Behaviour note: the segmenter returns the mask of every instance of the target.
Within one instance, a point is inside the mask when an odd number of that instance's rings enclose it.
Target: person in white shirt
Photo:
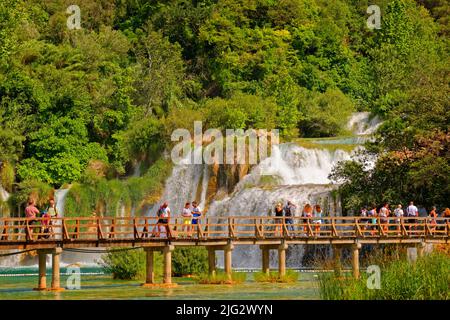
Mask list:
[[[400,233],[400,229],[401,219],[404,215],[404,210],[403,212],[402,206],[400,203],[394,211],[394,214],[397,219],[396,218],[397,226],[397,231],[399,235]]]
[[[183,223],[182,228],[182,232],[185,236],[187,231],[187,237],[191,237],[192,229],[192,213],[190,207],[190,203],[186,201],[185,206],[182,211]]]
[[[157,215],[158,219],[156,224],[154,228],[153,227],[152,236],[155,237],[162,237],[168,235],[169,235],[169,227],[170,213],[170,209],[167,202],[164,202],[162,206],[158,209]],[[163,234],[161,234],[161,230],[163,231]]]
[[[380,219],[380,223],[383,224],[383,230],[387,231],[388,230],[389,214],[390,216],[389,204],[386,203],[380,210],[380,215],[379,213]]]
[[[414,204],[412,200],[407,208],[406,212],[408,217],[417,217],[418,215],[418,209]],[[416,223],[416,219],[408,219],[408,223],[410,224],[414,224]],[[410,225],[409,228],[410,230],[415,228],[415,227]]]

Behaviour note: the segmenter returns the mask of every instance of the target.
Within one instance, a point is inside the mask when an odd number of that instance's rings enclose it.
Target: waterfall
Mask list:
[[[69,189],[69,188],[65,189],[59,189],[55,191],[55,199],[56,207],[59,217],[64,217],[64,212],[66,197],[68,193]]]
[[[9,208],[7,202],[10,196],[10,194],[3,188],[1,184],[0,185],[0,217],[7,216],[8,216],[9,212]]]
[[[5,202],[9,199],[10,195],[2,186],[0,183],[0,202]]]
[[[368,135],[373,134],[376,130],[381,124],[381,119],[377,116],[372,116],[370,112],[354,112],[350,118],[347,124],[347,128],[357,135]]]
[[[215,216],[224,217],[232,215],[251,216],[270,216],[275,204],[279,202],[286,204],[289,199],[297,206],[297,212],[293,215],[300,216],[302,207],[307,203],[312,205],[319,204],[323,209],[325,215],[341,215],[339,204],[330,192],[336,189],[337,185],[331,185],[328,176],[332,168],[338,161],[350,159],[351,154],[342,150],[331,151],[324,149],[307,149],[291,143],[287,143],[274,148],[271,156],[263,161],[238,183],[233,193],[223,200],[214,202],[211,205],[207,216]],[[233,266],[240,268],[260,268],[261,255],[260,250],[254,246],[237,246],[233,253]],[[303,246],[289,247],[287,258],[287,267],[301,267],[304,250]],[[276,256],[271,256],[271,265],[276,265]],[[218,264],[223,266],[223,260],[219,255]]]
[[[173,215],[179,216],[185,203],[190,202],[195,200],[200,203],[206,204],[206,189],[209,177],[209,169],[208,165],[200,164],[190,164],[194,153],[190,153],[182,162],[174,167],[171,175],[166,182],[164,192],[160,201],[150,208],[148,215],[150,216],[155,215],[159,206],[161,206],[164,201],[167,201]],[[201,152],[201,150],[196,150],[196,152]]]
[[[261,162],[250,174],[243,178],[239,184],[241,185],[252,182],[256,183],[260,180],[262,176],[271,176],[279,181],[279,184],[284,185],[321,184],[326,184],[330,183],[328,176],[334,166],[337,162],[350,159],[351,154],[339,149],[332,151],[325,149],[308,149],[297,145],[293,143],[288,143],[275,146],[272,150],[272,155]]]

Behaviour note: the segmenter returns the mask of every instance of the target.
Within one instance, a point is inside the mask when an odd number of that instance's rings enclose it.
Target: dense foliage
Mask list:
[[[9,191],[20,187],[17,183],[44,182],[56,188],[66,183],[83,182],[92,178],[92,163],[102,166],[105,179],[115,179],[131,173],[137,160],[152,165],[170,144],[170,134],[175,127],[192,128],[194,120],[204,120],[204,128],[279,128],[284,138],[337,136],[345,131],[344,124],[352,111],[370,110],[386,119],[369,151],[382,156],[373,170],[361,170],[362,163],[343,163],[334,174],[334,179],[344,181],[345,206],[349,208],[371,201],[400,201],[413,196],[426,204],[443,204],[449,198],[448,107],[448,2],[440,0],[376,0],[382,11],[381,29],[373,30],[366,28],[368,0],[126,0],[76,1],[81,10],[81,30],[69,30],[66,25],[68,0],[8,0],[0,2],[0,165],[2,184]]]
[[[130,280],[137,279],[143,280],[146,275],[146,254],[144,250],[131,248],[129,249],[112,249],[102,256],[101,264],[106,272],[112,274],[114,279]],[[160,277],[162,273],[162,258],[161,254],[154,254],[154,268],[155,276]]]
[[[207,250],[203,247],[177,247],[174,251],[172,257],[173,261],[172,264],[173,268],[173,272],[175,276],[195,275],[202,274],[208,272],[208,254]]]
[[[373,279],[368,279],[369,275],[365,274],[361,274],[361,279],[356,279],[348,275],[344,277],[329,273],[324,273],[320,274],[318,279],[321,298],[328,300],[448,300],[450,293],[448,284],[450,280],[448,271],[450,266],[450,259],[447,255],[440,253],[434,253],[418,259],[415,263],[409,262],[405,259],[390,259],[381,264],[380,289],[368,289],[367,282],[372,283]]]
[[[110,249],[102,258],[101,263],[106,272],[111,273],[115,279],[141,279],[145,278],[146,269],[146,254],[144,250],[131,248],[129,249]],[[178,247],[173,253],[172,259],[173,275],[177,276],[194,275],[202,275],[208,272],[207,250],[204,248],[190,247],[192,248],[182,248]],[[154,270],[156,278],[162,276],[163,263],[161,253],[154,253]]]

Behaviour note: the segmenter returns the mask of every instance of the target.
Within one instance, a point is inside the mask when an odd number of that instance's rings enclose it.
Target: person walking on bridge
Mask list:
[[[281,202],[278,202],[276,206],[274,212],[275,210],[275,221],[274,221],[276,226],[275,227],[275,236],[281,236],[282,234],[282,223],[284,212],[283,207]]]
[[[322,222],[321,220],[322,216],[322,211],[321,206],[317,204],[317,205],[314,206],[314,210],[313,214],[314,220],[312,221],[314,225],[315,233],[316,236],[320,236],[320,226]]]
[[[288,230],[293,232],[294,230],[293,224],[294,222],[293,217],[295,216],[296,206],[289,200],[284,208],[285,223],[287,224],[287,228]]]
[[[389,205],[388,203],[385,203],[383,207],[380,209],[379,214],[380,218],[380,222],[382,225],[383,230],[386,231],[388,230],[389,218],[390,214]]]
[[[30,228],[30,236],[32,239],[33,235],[34,231],[35,231],[32,226],[37,223],[36,217],[40,214],[40,212],[36,206],[36,202],[33,198],[28,201],[28,205],[25,209],[25,213],[27,220],[28,218],[28,223],[31,227]]]
[[[162,206],[160,206],[157,213],[158,219],[156,224],[152,232],[152,237],[160,237],[164,235],[164,231],[162,235],[161,233],[161,229],[166,232],[165,233],[166,236],[169,236],[170,232],[169,227],[170,214],[170,210],[169,206],[167,202],[164,202]]]
[[[49,205],[47,209],[47,213],[49,218],[49,224],[48,229],[50,234],[53,235],[54,233],[53,227],[54,223],[55,223],[53,219],[58,218],[58,212],[55,201],[52,197],[49,201]]]
[[[368,213],[368,217],[371,217],[371,225],[372,223],[371,230],[371,234],[372,236],[376,234],[375,233],[377,228],[377,221],[378,217],[376,204],[375,206],[374,204],[372,208]]]
[[[184,207],[182,211],[183,223],[182,228],[182,232],[184,236],[191,237],[192,231],[192,214],[189,202],[186,202]]]
[[[408,223],[410,224],[408,229],[410,230],[408,231],[414,230],[416,229],[414,225],[416,222],[416,217],[418,217],[418,209],[414,204],[412,200],[406,210],[407,214],[408,218],[409,216]]]
[[[192,215],[192,229],[196,229],[198,232],[199,224],[202,214],[202,212],[196,201],[192,201],[192,207],[191,211]]]
[[[307,234],[307,225],[309,221],[312,216],[313,212],[313,210],[312,206],[308,203],[304,206],[302,213],[302,217],[304,217],[303,221],[304,227],[304,232],[306,236]]]
[[[435,206],[433,206],[431,211],[429,215],[431,227],[430,229],[433,233],[435,231],[437,224],[437,219],[438,215]]]
[[[403,211],[401,203],[400,205],[399,203],[397,207],[394,211],[394,214],[396,218],[397,230],[398,235],[400,235],[401,231],[401,219],[402,219],[404,215],[404,211]]]

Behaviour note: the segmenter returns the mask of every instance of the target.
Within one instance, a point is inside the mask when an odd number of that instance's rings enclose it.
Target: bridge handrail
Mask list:
[[[60,241],[73,241],[80,240],[95,241],[153,239],[174,239],[187,235],[195,239],[208,239],[225,238],[230,239],[243,238],[262,239],[270,237],[281,238],[327,237],[336,238],[348,237],[359,238],[382,237],[443,237],[448,238],[450,234],[450,218],[442,217],[385,217],[338,216],[306,217],[297,216],[289,217],[263,216],[229,216],[225,217],[211,216],[196,218],[199,224],[190,224],[186,225],[184,216],[171,216],[166,222],[155,216],[131,217],[94,217],[16,218],[0,218],[0,243],[7,242]],[[188,229],[195,229],[191,233]]]

